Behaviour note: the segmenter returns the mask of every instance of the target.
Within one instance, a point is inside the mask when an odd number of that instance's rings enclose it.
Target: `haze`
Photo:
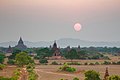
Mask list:
[[[120,41],[119,32],[120,34],[120,0],[0,0],[0,42],[10,41],[14,41],[18,40],[20,36],[23,37],[24,40],[29,41],[37,42],[38,41],[51,41],[56,40],[62,38],[75,38],[83,40],[94,41]],[[75,23],[80,23],[82,26],[82,30],[78,32],[76,32],[73,27]]]

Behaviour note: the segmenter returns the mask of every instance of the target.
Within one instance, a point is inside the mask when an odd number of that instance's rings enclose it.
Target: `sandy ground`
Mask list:
[[[1,70],[0,71],[0,76],[9,77],[11,77],[12,76],[14,71],[17,67],[15,66],[7,66],[5,69]]]
[[[108,67],[109,71],[110,76],[111,75],[116,74],[116,75],[120,75],[120,65],[100,65],[92,66],[94,65],[90,66],[91,65],[87,66],[89,65],[84,66],[86,65],[82,65],[78,66],[78,65],[71,66],[77,68],[78,71],[81,71],[77,73],[69,73],[63,72],[59,72],[58,69],[61,65],[37,65],[35,70],[37,73],[39,77],[38,80],[60,80],[62,78],[71,80],[75,77],[77,77],[81,79],[79,80],[84,80],[85,76],[84,78],[84,72],[88,70],[94,70],[100,73],[101,76],[99,77],[103,78],[104,76],[106,67]]]

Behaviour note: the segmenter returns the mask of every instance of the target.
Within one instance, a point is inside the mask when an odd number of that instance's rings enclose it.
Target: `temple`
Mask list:
[[[78,47],[76,51],[79,52],[80,52],[80,45],[78,45]]]
[[[57,47],[57,44],[55,40],[54,43],[52,47],[53,54],[52,59],[61,59],[61,55],[60,48]]]
[[[19,39],[17,46],[16,44],[15,48],[20,50],[23,51],[27,49],[27,47],[28,46],[24,45],[24,43],[21,37],[20,36],[20,41]]]
[[[12,47],[9,45],[8,50],[7,48],[6,53],[12,53],[13,51]]]
[[[104,76],[104,80],[109,80],[107,78],[109,77],[108,68],[109,67],[106,67],[106,71]]]

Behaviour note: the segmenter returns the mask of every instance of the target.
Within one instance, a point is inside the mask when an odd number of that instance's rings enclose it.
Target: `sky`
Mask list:
[[[57,40],[63,38],[71,38],[84,40],[91,41],[120,41],[120,34],[119,36],[120,30],[120,0],[0,0],[0,42],[13,41],[18,41],[18,40],[20,36],[26,41],[30,41],[34,42],[41,41],[52,41]],[[79,23],[83,26],[82,27],[81,31],[77,32],[75,31],[73,27],[74,27],[75,23]]]

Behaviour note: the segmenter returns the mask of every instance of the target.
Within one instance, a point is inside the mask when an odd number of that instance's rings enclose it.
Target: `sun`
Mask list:
[[[74,26],[74,30],[78,32],[79,31],[83,28],[82,27],[80,23],[76,23]]]

